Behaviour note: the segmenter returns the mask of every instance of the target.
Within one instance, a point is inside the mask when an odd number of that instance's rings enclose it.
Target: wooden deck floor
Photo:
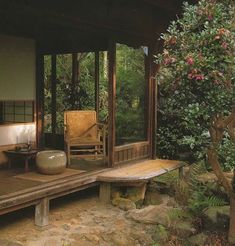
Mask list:
[[[137,163],[127,164],[124,166],[112,168],[112,169],[97,165],[92,171],[83,169],[83,172],[72,172],[68,175],[63,175],[60,177],[48,180],[48,177],[40,180],[36,174],[26,174],[14,172],[10,175],[10,174],[4,176],[1,170],[0,173],[0,215],[32,205],[36,205],[41,204],[44,199],[48,201],[57,197],[59,197],[90,187],[102,184],[106,182],[110,183],[114,182],[147,180],[178,168],[182,167],[184,164],[178,161],[160,160],[142,160]],[[71,165],[74,169],[75,166]]]
[[[94,171],[101,170],[105,168],[103,161],[95,160],[97,161],[91,160],[78,160],[80,161],[73,160],[71,165],[69,169],[65,173],[58,175],[40,175],[33,166],[30,166],[30,171],[25,174],[24,171],[23,165],[19,169],[17,165],[14,168],[6,170],[0,170],[0,202],[3,195],[12,194],[15,192],[25,191],[23,190],[34,187],[39,186],[43,183],[49,183],[53,181],[57,181],[62,180],[66,177],[68,179],[75,175],[83,174]]]

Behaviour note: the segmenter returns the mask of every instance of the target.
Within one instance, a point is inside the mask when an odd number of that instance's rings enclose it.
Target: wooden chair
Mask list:
[[[91,157],[95,158],[99,157],[103,157],[105,162],[106,151],[105,153],[105,125],[97,122],[96,111],[83,111],[79,110],[77,111],[64,111],[64,133],[65,147],[68,159],[68,165],[70,165],[70,157]]]

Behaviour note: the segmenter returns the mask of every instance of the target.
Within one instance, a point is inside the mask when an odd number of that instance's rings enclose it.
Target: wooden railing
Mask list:
[[[142,142],[134,143],[118,146],[115,147],[115,164],[118,164],[135,160],[142,159],[149,157],[149,142],[146,141]]]

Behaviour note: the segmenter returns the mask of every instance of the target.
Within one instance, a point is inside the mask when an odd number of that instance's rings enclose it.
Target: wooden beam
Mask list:
[[[97,120],[99,120],[99,108],[100,110],[99,101],[99,91],[100,75],[99,58],[99,51],[96,51],[95,54],[95,110],[97,113]]]
[[[55,135],[56,133],[56,126],[57,122],[56,111],[56,83],[57,85],[56,76],[56,54],[52,54],[51,57],[51,108],[52,126],[52,146],[54,147],[56,143]]]
[[[110,41],[109,45],[108,54],[108,72],[109,70],[108,77],[108,121],[109,119],[108,126],[108,167],[112,167],[114,166],[115,158],[115,138],[116,132],[115,121],[116,101],[116,46],[115,42],[111,41]]]
[[[38,47],[36,49],[36,138],[37,146],[38,148],[42,148],[44,145],[43,131],[44,121],[44,57],[42,53],[40,51]]]
[[[174,0],[175,1],[157,0],[144,0],[144,2],[149,4],[157,8],[162,10],[166,10],[168,12],[173,13],[175,14],[180,12],[182,5],[182,1],[178,1]]]
[[[74,2],[70,5],[64,0],[57,4],[50,5],[49,2],[37,2],[29,1],[27,4],[10,0],[5,1],[6,8],[0,8],[1,18],[4,19],[1,29],[5,28],[4,23],[8,24],[6,29],[14,31],[23,31],[27,34],[32,36],[38,40],[45,40],[45,43],[50,41],[50,49],[59,49],[59,41],[64,40],[63,46],[71,47],[70,41],[74,39],[74,52],[76,52],[76,44],[80,46],[80,40],[85,36],[88,44],[91,40],[95,44],[98,38],[111,37],[117,41],[123,43],[126,39],[127,45],[130,38],[130,43],[137,43],[141,45],[148,45],[146,42],[156,36],[156,32],[160,34],[163,30],[164,23],[172,19],[172,14],[168,15],[164,8],[153,10],[154,5],[145,3],[145,1],[123,1],[116,1],[110,4],[105,0],[98,3],[94,3],[90,4],[89,2],[79,3],[80,1]],[[75,38],[77,33],[81,36]],[[92,35],[90,39],[87,35]],[[48,53],[49,46],[46,50]],[[87,45],[85,41],[83,45]],[[62,48],[66,51],[66,47]],[[89,15],[86,13],[93,13]]]

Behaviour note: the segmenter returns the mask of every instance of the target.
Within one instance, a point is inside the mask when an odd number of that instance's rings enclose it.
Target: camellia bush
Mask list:
[[[230,242],[235,243],[235,186],[230,183],[225,176],[221,167],[221,155],[228,153],[230,158],[234,158],[235,130],[235,27],[234,15],[235,10],[233,1],[227,0],[201,0],[195,5],[184,4],[184,9],[182,17],[177,20],[172,22],[166,33],[161,36],[164,42],[164,52],[156,57],[157,61],[161,66],[159,77],[161,98],[160,103],[160,122],[163,128],[159,129],[158,136],[163,145],[158,147],[164,156],[164,152],[164,132],[169,141],[168,148],[179,149],[181,151],[190,150],[195,153],[198,160],[204,155],[212,168],[219,181],[224,187],[231,199],[230,227],[229,238]],[[225,161],[233,164],[232,170],[235,166],[235,161],[224,156]],[[171,136],[171,129],[176,129]],[[222,149],[228,146],[227,149]]]
[[[158,140],[158,151],[161,157],[172,158],[177,158],[180,153],[190,152],[194,156],[194,160],[204,158],[206,154],[206,148],[211,142],[209,131],[213,120],[219,113],[227,116],[230,114],[232,106],[235,102],[234,83],[234,7],[233,2],[225,0],[221,1],[206,1],[202,0],[196,5],[184,4],[184,12],[182,17],[176,21],[172,22],[166,33],[161,36],[164,42],[164,48],[163,53],[157,56],[157,63],[161,64],[160,74],[158,80],[160,84],[159,88],[160,92],[159,111],[159,126],[157,138]],[[226,144],[219,152],[221,159],[227,169],[232,169],[232,162],[229,158],[221,156],[228,152],[233,152],[231,146],[229,137],[225,135],[224,141]]]

